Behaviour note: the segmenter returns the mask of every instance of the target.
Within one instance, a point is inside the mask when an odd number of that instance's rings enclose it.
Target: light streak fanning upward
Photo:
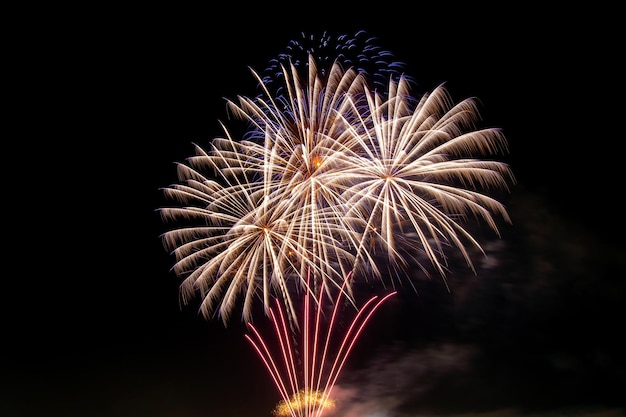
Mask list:
[[[353,348],[363,329],[377,309],[396,292],[394,291],[383,297],[373,296],[357,310],[347,330],[342,334],[337,335],[337,323],[339,307],[344,303],[345,291],[339,291],[336,299],[330,301],[333,307],[332,312],[329,318],[323,315],[325,299],[323,291],[318,304],[312,302],[310,293],[304,295],[304,307],[303,322],[300,327],[302,352],[298,351],[292,338],[294,334],[287,324],[279,298],[275,300],[275,308],[270,308],[270,316],[279,347],[271,347],[252,323],[247,323],[251,333],[244,336],[252,345],[266,367],[282,398],[275,411],[275,415],[297,417],[320,417],[325,409],[332,406],[331,394],[334,386]],[[299,352],[303,368],[297,367]],[[350,279],[350,274],[344,279],[344,287]]]

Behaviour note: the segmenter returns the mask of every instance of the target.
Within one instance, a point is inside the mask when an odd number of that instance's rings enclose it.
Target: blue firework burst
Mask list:
[[[365,30],[360,30],[353,35],[343,34],[334,36],[324,31],[321,35],[302,33],[300,38],[290,40],[285,51],[273,58],[263,73],[263,81],[265,85],[274,89],[274,93],[278,97],[282,96],[284,84],[284,73],[283,68],[292,65],[304,76],[309,72],[309,55],[313,56],[317,69],[317,73],[322,76],[328,75],[334,63],[340,64],[344,70],[351,69],[365,76],[372,90],[376,90],[380,93],[386,93],[388,89],[390,80],[397,82],[402,76],[410,82],[414,81],[405,75],[406,64],[396,59],[394,54],[377,43],[379,39],[369,35]]]

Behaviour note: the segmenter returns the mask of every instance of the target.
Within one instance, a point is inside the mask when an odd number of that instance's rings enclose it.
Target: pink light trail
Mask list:
[[[352,273],[346,276],[334,303],[332,312],[327,327],[322,326],[322,312],[327,292],[324,283],[320,292],[319,301],[312,303],[310,291],[305,293],[304,300],[303,326],[299,329],[302,336],[302,369],[298,369],[296,343],[291,341],[291,336],[295,338],[289,327],[279,300],[275,299],[275,308],[270,307],[269,311],[279,347],[272,350],[254,325],[248,322],[251,334],[244,335],[260,357],[277,388],[283,400],[273,413],[278,416],[305,417],[321,417],[324,410],[331,408],[334,404],[330,396],[340,374],[358,338],[376,310],[396,292],[392,292],[383,297],[373,296],[363,306],[358,309],[347,330],[339,340],[342,341],[335,352],[331,346],[334,339],[339,306],[344,298],[347,283]],[[302,381],[297,377],[301,371]]]

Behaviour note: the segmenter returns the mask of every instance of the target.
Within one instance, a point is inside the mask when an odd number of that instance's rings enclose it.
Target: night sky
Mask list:
[[[461,263],[451,272],[449,293],[438,278],[418,280],[418,293],[404,287],[367,329],[336,389],[344,401],[343,417],[400,417],[451,414],[511,416],[561,414],[624,415],[626,371],[623,319],[626,315],[620,159],[623,124],[610,110],[618,96],[614,62],[617,51],[607,11],[496,10],[429,8],[360,11],[322,10],[311,14],[298,10],[244,12],[241,5],[218,11],[123,10],[92,11],[81,21],[29,19],[26,26],[35,28],[15,61],[18,94],[11,111],[19,125],[5,164],[14,167],[5,175],[8,235],[3,308],[3,362],[0,414],[4,416],[125,417],[268,417],[280,398],[258,358],[244,339],[245,328],[236,318],[227,326],[201,318],[196,304],[180,307],[177,277],[169,271],[173,263],[158,237],[166,229],[155,210],[167,203],[159,189],[176,181],[175,164],[194,154],[193,143],[204,145],[222,133],[218,121],[228,121],[224,99],[257,95],[256,84],[248,68],[261,70],[300,33],[353,34],[362,28],[406,65],[406,72],[416,81],[413,90],[418,97],[444,82],[455,100],[478,97],[484,126],[502,127],[511,151],[501,158],[510,164],[518,182],[504,198],[514,224],[501,223],[501,239],[486,230],[477,234],[489,257],[478,259],[476,276]]]

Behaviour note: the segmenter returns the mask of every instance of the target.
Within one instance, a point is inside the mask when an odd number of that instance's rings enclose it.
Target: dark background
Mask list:
[[[445,82],[455,101],[475,95],[480,100],[484,126],[500,126],[509,140],[510,153],[502,158],[512,166],[518,182],[506,200],[514,224],[502,226],[502,239],[480,233],[491,261],[480,261],[476,277],[463,268],[453,272],[449,294],[437,280],[420,282],[419,295],[405,288],[365,335],[337,391],[348,399],[344,417],[359,416],[359,406],[384,409],[384,416],[471,412],[548,413],[623,412],[626,365],[623,358],[624,262],[620,164],[623,123],[612,109],[619,108],[621,77],[615,67],[619,51],[611,10],[545,10],[541,8],[410,7],[373,6],[367,10],[316,5],[317,11],[289,8],[272,10],[225,4],[220,10],[171,10],[167,8],[81,10],[40,10],[15,15],[21,29],[10,39],[11,105],[6,115],[12,127],[5,150],[6,264],[4,294],[1,414],[8,416],[268,416],[280,398],[243,336],[245,328],[235,319],[228,327],[201,318],[194,306],[179,306],[178,280],[169,270],[173,263],[158,239],[164,229],[155,210],[166,203],[158,189],[176,181],[175,163],[193,154],[192,143],[205,144],[221,132],[217,120],[226,120],[225,99],[258,92],[248,67],[260,70],[299,33],[352,34],[363,28],[408,67],[406,72],[416,80],[416,97]]]

